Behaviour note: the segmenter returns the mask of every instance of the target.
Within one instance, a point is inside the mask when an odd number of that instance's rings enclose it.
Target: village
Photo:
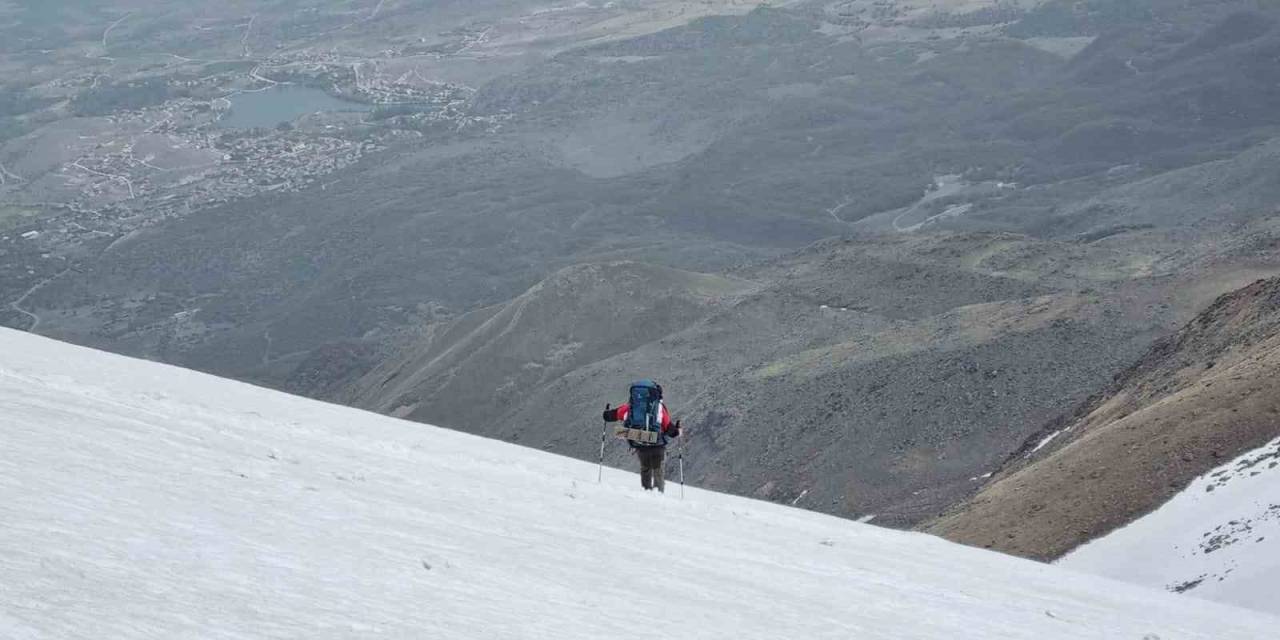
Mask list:
[[[57,161],[42,167],[12,153],[0,155],[0,221],[7,222],[0,233],[0,276],[16,290],[4,294],[33,293],[87,254],[104,251],[123,238],[161,222],[268,192],[291,192],[324,184],[324,177],[394,145],[419,139],[429,130],[493,133],[506,118],[470,116],[466,107],[471,89],[428,80],[412,73],[390,78],[374,64],[344,61],[331,53],[303,52],[253,66],[247,74],[237,69],[200,78],[164,78],[162,87],[171,96],[157,103],[129,109],[103,109],[104,113],[68,121],[70,125],[37,132],[24,142],[29,150],[54,149]],[[310,109],[304,102],[274,122],[268,113],[260,126],[243,127],[230,115],[257,109],[252,99],[278,94],[287,102],[285,90],[344,104],[340,110]],[[103,81],[92,74],[76,74],[55,82],[66,90],[92,93]],[[154,92],[159,82],[145,79],[111,88],[118,94],[131,89]],[[3,313],[26,315],[21,297]]]

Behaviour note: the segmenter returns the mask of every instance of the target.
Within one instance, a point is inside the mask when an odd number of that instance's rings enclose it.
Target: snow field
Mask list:
[[[926,535],[893,531],[772,504],[689,489],[685,499],[641,492],[635,474],[611,469],[597,486],[595,465],[493,441],[304,399],[166,366],[102,353],[0,329],[0,628],[0,639],[202,638],[658,638],[1025,639],[1273,638],[1277,618],[952,544]],[[597,424],[584,417],[584,439],[598,438]]]

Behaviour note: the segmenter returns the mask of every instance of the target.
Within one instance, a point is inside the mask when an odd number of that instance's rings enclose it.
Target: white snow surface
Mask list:
[[[1184,594],[1280,614],[1280,438],[1265,446],[1245,454],[1200,477],[1158,509],[1120,529],[1087,544],[1058,561],[1061,566],[1151,586],[1180,591]],[[1280,630],[1267,637],[1280,637]]]
[[[1028,453],[1028,456],[1037,452],[1052,442],[1055,438],[1061,434],[1064,430],[1060,429],[1060,430],[1055,431],[1044,438]]]
[[[957,545],[927,535],[893,531],[773,504],[690,489],[682,501],[676,486],[665,496],[642,492],[635,474],[611,469],[597,486],[595,465],[494,441],[290,396],[177,368],[111,355],[0,329],[0,639],[549,638],[564,640],[616,638],[909,639],[1255,639],[1274,637],[1280,618]],[[594,439],[597,426],[585,419],[582,438]]]

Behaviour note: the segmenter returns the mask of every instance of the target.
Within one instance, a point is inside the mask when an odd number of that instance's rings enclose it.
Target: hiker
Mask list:
[[[646,490],[655,489],[664,493],[663,464],[666,446],[670,439],[680,436],[681,425],[679,421],[673,422],[662,400],[662,387],[651,380],[641,380],[632,384],[630,390],[630,400],[616,408],[606,407],[602,417],[606,423],[623,422],[617,431],[619,437],[625,437],[640,461],[642,486]]]

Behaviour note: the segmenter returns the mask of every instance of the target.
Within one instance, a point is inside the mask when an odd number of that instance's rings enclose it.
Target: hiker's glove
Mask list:
[[[682,428],[681,421],[677,420],[672,427],[671,432],[673,436],[679,436],[681,432]]]
[[[608,422],[612,422],[616,421],[617,410],[612,408],[607,405],[607,406],[602,415],[603,421]]]

